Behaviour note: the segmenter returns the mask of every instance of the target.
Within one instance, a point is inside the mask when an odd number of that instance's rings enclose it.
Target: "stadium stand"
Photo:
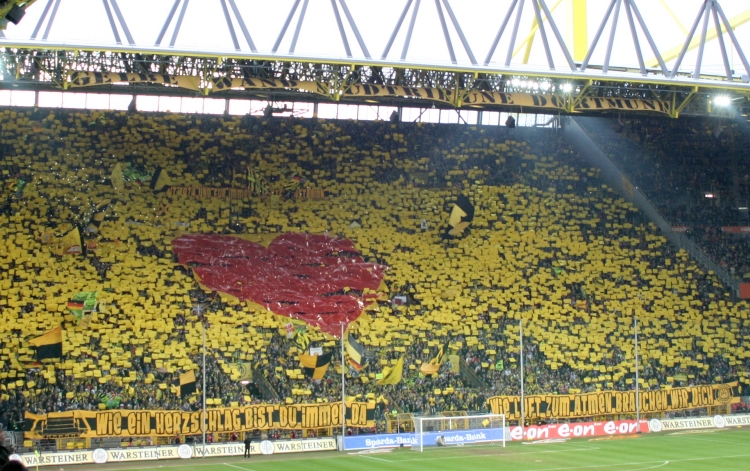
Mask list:
[[[648,197],[672,226],[684,227],[701,249],[736,278],[741,278],[750,273],[750,245],[745,235],[721,231],[724,226],[750,226],[747,207],[750,200],[750,171],[749,160],[750,144],[746,136],[746,123],[730,121],[723,124],[712,121],[693,119],[682,120],[678,123],[639,118],[625,120],[614,125],[622,132],[613,132],[611,122],[600,123],[590,119],[578,120],[589,130],[589,134],[608,155]]]
[[[207,326],[207,394],[210,406],[267,402],[320,402],[340,399],[340,362],[335,353],[328,373],[319,383],[300,374],[297,343],[284,329],[288,321],[254,304],[203,288],[189,266],[178,265],[170,243],[184,233],[235,234],[265,244],[286,232],[323,233],[352,240],[367,261],[388,266],[379,297],[350,328],[369,353],[362,371],[347,370],[347,395],[378,404],[378,430],[389,413],[485,410],[487,396],[518,393],[518,355],[525,355],[527,394],[630,389],[633,384],[632,320],[636,312],[642,327],[643,389],[747,379],[750,363],[745,347],[750,331],[747,301],[733,301],[716,277],[701,271],[685,252],[675,250],[635,208],[599,181],[597,173],[554,130],[192,115],[7,109],[0,111],[0,171],[7,187],[0,212],[0,234],[7,247],[0,255],[1,315],[7,334],[0,337],[0,421],[11,429],[21,427],[24,413],[103,408],[197,410],[198,396],[181,397],[171,387],[185,371],[194,371],[201,385],[202,322]],[[161,168],[175,188],[249,188],[253,196],[235,200],[198,192],[187,195],[151,189]],[[63,324],[63,358],[35,362],[29,340]],[[476,212],[465,237],[445,238],[450,210],[461,193],[470,199]],[[69,304],[76,294],[97,291],[97,311],[76,317]],[[396,385],[376,386],[377,374],[404,357],[404,379]],[[268,391],[250,390],[239,382],[238,363],[249,362]],[[448,340],[450,348],[436,378],[420,374],[420,365],[431,360]],[[310,346],[336,352],[338,340],[309,327]],[[86,254],[65,253],[65,239],[80,226]],[[298,197],[302,188],[325,192],[326,199]],[[524,318],[525,352],[518,349],[518,320]]]

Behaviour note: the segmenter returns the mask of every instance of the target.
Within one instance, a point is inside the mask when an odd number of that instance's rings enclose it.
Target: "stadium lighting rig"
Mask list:
[[[722,96],[716,96],[713,101],[716,106],[722,107],[726,107],[731,106],[732,102],[732,98],[728,96],[724,95],[720,95]]]
[[[554,88],[551,82],[544,80],[523,79],[515,78],[507,81],[507,85],[512,88],[516,90],[529,91],[539,91],[546,92]]]

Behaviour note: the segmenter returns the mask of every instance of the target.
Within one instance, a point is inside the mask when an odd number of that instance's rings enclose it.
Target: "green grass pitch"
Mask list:
[[[750,430],[733,429],[706,433],[685,432],[642,435],[636,438],[602,440],[576,439],[564,443],[534,444],[508,443],[506,448],[496,445],[431,448],[422,453],[405,449],[385,453],[361,454],[354,452],[328,452],[246,458],[236,457],[196,459],[187,462],[172,461],[111,464],[100,466],[66,466],[64,471],[81,471],[97,469],[128,471],[155,469],[182,471],[299,471],[319,471],[418,470],[441,471],[481,470],[534,471],[555,471],[582,470],[587,471],[686,470],[750,470]]]

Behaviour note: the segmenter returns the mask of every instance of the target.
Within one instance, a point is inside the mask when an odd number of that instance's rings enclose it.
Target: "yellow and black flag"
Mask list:
[[[79,228],[77,226],[60,238],[59,242],[60,254],[82,254],[84,246],[83,245]]]
[[[153,174],[149,185],[151,189],[158,192],[167,187],[172,185],[171,179],[169,177],[165,169],[159,166],[156,169]]]
[[[298,330],[295,338],[295,342],[302,352],[306,351],[310,343],[310,337],[306,332],[302,330]]]
[[[181,396],[185,396],[190,395],[195,393],[197,389],[197,384],[196,377],[194,371],[190,371],[180,375],[179,379],[175,381],[173,391]]]
[[[432,360],[431,362],[439,365],[443,363],[443,359],[444,355],[448,352],[450,342],[448,339],[439,350],[437,354]]]
[[[379,385],[395,385],[401,382],[403,374],[403,357],[401,357],[396,363],[393,367],[384,367],[382,374],[382,378],[376,383]]]
[[[469,227],[474,217],[475,208],[468,198],[464,195],[460,194],[457,201],[453,206],[448,222],[448,227],[446,230],[446,237],[458,237],[462,236],[464,231]]]
[[[448,350],[450,341],[446,341],[444,345],[440,348],[437,354],[430,362],[424,363],[420,366],[420,372],[426,376],[436,374],[439,370],[443,362],[443,359]]]
[[[358,342],[356,340],[353,335],[349,333],[346,339],[345,344],[346,351],[349,357],[349,363],[355,370],[360,371],[364,366],[364,361],[365,350],[363,346]]]
[[[300,355],[299,358],[303,372],[307,377],[318,380],[322,379],[324,377],[332,358],[332,353],[321,355]]]
[[[36,352],[37,360],[56,358],[62,357],[63,345],[61,325],[50,331],[29,341],[30,346],[36,347]]]

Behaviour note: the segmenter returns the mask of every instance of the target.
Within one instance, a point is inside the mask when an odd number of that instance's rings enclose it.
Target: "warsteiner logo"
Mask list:
[[[108,456],[107,451],[101,448],[97,448],[93,453],[93,459],[94,463],[99,464],[103,464],[107,462],[108,460]]]
[[[265,440],[261,442],[260,446],[260,450],[263,455],[269,455],[274,453],[274,445],[271,441]]]

